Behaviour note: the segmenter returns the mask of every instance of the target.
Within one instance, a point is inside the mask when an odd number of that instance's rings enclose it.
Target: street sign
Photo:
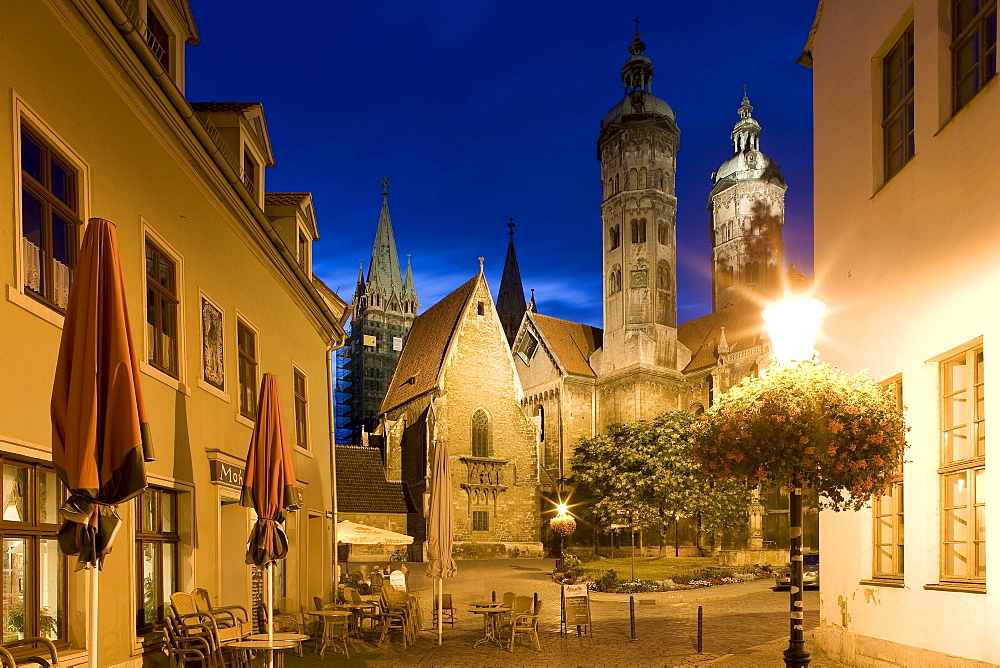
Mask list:
[[[619,515],[630,516],[632,513],[631,509],[619,509],[615,512]]]
[[[631,525],[629,524],[611,524],[611,529],[627,529],[631,527]]]

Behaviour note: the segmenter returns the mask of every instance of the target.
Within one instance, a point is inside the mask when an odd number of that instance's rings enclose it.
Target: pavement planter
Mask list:
[[[560,585],[551,582],[552,560],[461,561],[458,575],[450,585],[456,609],[463,611],[476,601],[490,601],[494,591],[499,601],[505,591],[528,596],[538,595],[543,604],[539,627],[541,653],[528,646],[516,646],[513,653],[492,645],[473,646],[483,635],[483,619],[460,611],[454,629],[446,627],[440,647],[428,620],[415,645],[404,650],[399,643],[387,643],[381,648],[355,640],[349,662],[338,656],[322,662],[307,650],[305,657],[287,656],[287,668],[324,665],[395,666],[479,666],[504,665],[585,666],[627,665],[660,666],[782,666],[781,653],[787,643],[787,595],[771,590],[772,581],[759,581],[700,589],[640,595],[644,605],[635,605],[635,642],[631,641],[629,595],[590,593],[590,611],[593,627],[593,637],[560,636]],[[411,568],[409,592],[417,594],[429,620],[432,586],[419,568]],[[818,592],[808,591],[805,595],[805,627],[809,632],[818,625]],[[697,617],[699,605],[704,609],[703,653],[697,654]],[[813,654],[812,666],[823,667],[837,665],[818,654],[807,632],[808,645]]]

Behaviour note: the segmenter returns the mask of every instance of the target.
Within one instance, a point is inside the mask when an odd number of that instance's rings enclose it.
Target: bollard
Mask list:
[[[703,652],[703,610],[702,606],[698,606],[698,618],[697,641],[697,651],[699,654]]]
[[[630,596],[630,617],[631,637],[631,641],[636,641],[635,618],[635,607],[634,596]]]
[[[495,603],[496,601],[496,592],[494,589],[491,594],[491,602]]]
[[[537,592],[534,592],[533,597],[533,603],[532,614],[537,609],[538,605],[538,596]]]

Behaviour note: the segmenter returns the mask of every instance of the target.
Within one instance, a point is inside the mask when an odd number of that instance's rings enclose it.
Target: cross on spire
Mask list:
[[[744,97],[747,97],[748,95],[748,87],[745,83],[742,87],[743,87],[744,93]]]
[[[514,228],[515,226],[513,217],[510,217],[508,222],[509,234],[512,237],[514,233]]]
[[[390,184],[387,179],[387,175],[384,175],[381,185],[383,186],[383,195],[387,195]]]
[[[636,32],[640,31],[639,30],[639,27],[640,21],[638,17],[637,16],[633,19],[636,25]]]

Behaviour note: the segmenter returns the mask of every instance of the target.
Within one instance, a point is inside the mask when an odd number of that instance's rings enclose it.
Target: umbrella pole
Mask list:
[[[267,612],[266,617],[268,628],[268,645],[273,646],[273,561],[268,563],[266,567],[267,581],[267,589],[266,598]],[[268,666],[273,667],[274,648],[270,648],[268,654]]]
[[[89,668],[97,668],[98,664],[97,649],[98,636],[97,629],[98,607],[98,593],[99,569],[95,566],[91,566],[91,593],[89,623],[89,627],[88,631],[89,639],[88,644],[89,648],[88,659]]]
[[[437,616],[438,626],[438,645],[442,645],[443,615],[443,577],[438,577],[438,612]]]

